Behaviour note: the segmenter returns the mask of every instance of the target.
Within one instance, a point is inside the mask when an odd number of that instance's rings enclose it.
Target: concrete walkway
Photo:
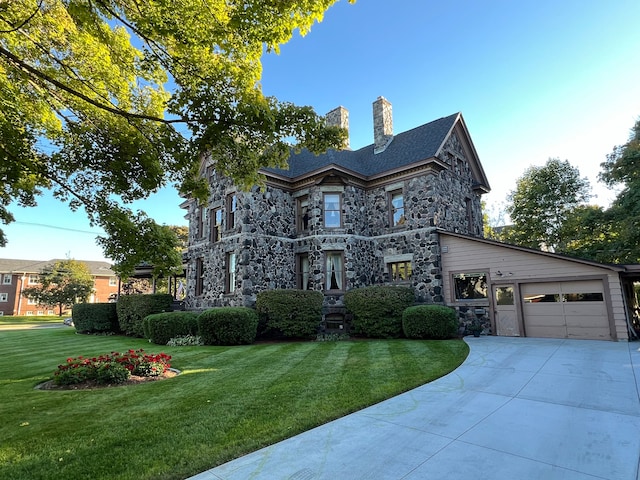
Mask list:
[[[420,479],[475,480],[552,479],[577,480],[612,479],[637,480],[640,449],[640,403],[638,393],[640,373],[640,344],[598,341],[494,337],[467,338],[472,352],[460,368],[439,380],[197,475],[191,480],[291,480]]]

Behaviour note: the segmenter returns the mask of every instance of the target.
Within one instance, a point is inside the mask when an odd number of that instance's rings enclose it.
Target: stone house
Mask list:
[[[478,237],[482,235],[481,195],[489,191],[489,185],[462,115],[458,112],[398,134],[393,133],[391,104],[382,96],[373,103],[373,144],[352,151],[347,141],[342,150],[331,150],[318,157],[307,151],[290,156],[288,170],[264,169],[265,187],[241,191],[228,179],[217,174],[210,158],[203,159],[201,171],[209,180],[211,194],[205,206],[188,199],[183,203],[189,222],[189,244],[187,252],[187,307],[196,310],[217,306],[253,306],[258,293],[265,290],[294,288],[319,290],[325,294],[325,313],[339,324],[342,318],[342,297],[347,290],[372,285],[405,285],[414,288],[418,302],[444,302],[443,284],[438,230]],[[342,106],[327,114],[327,121],[348,129],[348,112]]]

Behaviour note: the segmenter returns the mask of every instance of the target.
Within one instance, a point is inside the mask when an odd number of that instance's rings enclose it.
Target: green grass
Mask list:
[[[115,336],[84,336],[65,329],[0,331],[0,479],[182,479],[438,378],[456,368],[468,354],[468,347],[460,340],[434,341],[396,340],[279,343],[232,347],[160,347],[144,340]],[[140,348],[150,353],[164,352],[173,356],[172,365],[183,373],[171,379],[138,385],[79,391],[35,390],[36,385],[51,378],[54,370],[69,357],[86,356]]]
[[[62,323],[64,319],[68,318],[70,315],[61,316],[35,316],[0,316],[0,325],[19,325],[32,324],[55,323]]]

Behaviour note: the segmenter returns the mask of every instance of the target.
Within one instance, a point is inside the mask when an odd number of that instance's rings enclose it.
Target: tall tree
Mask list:
[[[153,256],[168,263],[160,268],[176,266],[166,228],[156,227],[144,212],[134,212],[126,205],[168,184],[176,184],[183,193],[203,200],[207,193],[198,171],[202,155],[212,154],[217,169],[245,187],[259,182],[258,168],[269,166],[284,166],[292,144],[318,152],[341,144],[346,132],[328,125],[309,107],[301,107],[263,95],[260,86],[261,56],[288,41],[296,29],[305,34],[335,0],[142,0],[0,0],[0,221],[6,224],[14,219],[7,207],[14,201],[32,207],[42,189],[50,189],[73,209],[84,208],[92,223],[102,226],[108,235],[99,241],[122,275],[131,274],[132,266]],[[7,240],[0,230],[0,246]]]
[[[606,260],[611,262],[628,263],[640,263],[640,120],[638,120],[632,128],[628,143],[615,147],[612,153],[607,156],[607,160],[601,164],[602,170],[600,177],[608,186],[622,188],[609,209],[605,212],[610,234],[607,238],[606,253]]]
[[[506,209],[514,225],[505,231],[506,240],[521,245],[533,248],[543,248],[552,251],[564,251],[570,239],[566,237],[563,227],[571,211],[590,199],[590,185],[587,179],[580,177],[580,172],[567,161],[550,158],[544,166],[530,166],[517,181],[516,189],[510,193]]]
[[[85,302],[93,291],[94,280],[86,264],[72,259],[68,259],[55,262],[43,268],[39,276],[40,285],[23,289],[23,295],[34,300],[40,305],[58,307],[60,317],[62,315],[65,307],[69,307],[78,302]]]

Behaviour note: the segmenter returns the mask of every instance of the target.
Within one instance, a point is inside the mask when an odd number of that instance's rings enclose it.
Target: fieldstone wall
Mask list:
[[[270,186],[262,190],[256,187],[249,192],[238,191],[229,180],[208,169],[210,196],[204,210],[223,208],[222,239],[216,243],[197,229],[200,207],[194,201],[189,205],[190,233],[189,237],[186,306],[198,310],[218,306],[254,306],[258,292],[274,289],[296,287],[296,254],[307,253],[310,265],[309,288],[324,292],[326,252],[339,251],[343,253],[346,290],[372,285],[390,283],[387,263],[410,260],[413,271],[409,284],[414,287],[418,303],[443,303],[440,252],[436,228],[474,235],[482,232],[480,197],[473,189],[473,177],[461,145],[454,133],[444,147],[441,160],[449,166],[441,172],[432,171],[366,190],[332,177],[323,182],[308,185],[298,192],[290,192]],[[342,224],[341,228],[325,229],[324,224],[324,193],[340,193],[342,200]],[[391,226],[390,191],[403,191],[406,222],[402,226]],[[298,231],[296,224],[296,198],[307,194],[309,202],[309,223],[307,232]],[[228,253],[235,253],[237,261],[235,292],[225,294],[226,259]],[[237,195],[236,225],[231,229],[226,223],[226,197],[233,192]],[[205,271],[202,295],[195,296],[197,259],[202,259]],[[342,307],[342,294],[331,292],[325,296],[325,307]],[[203,229],[208,232],[210,218],[207,214]]]

